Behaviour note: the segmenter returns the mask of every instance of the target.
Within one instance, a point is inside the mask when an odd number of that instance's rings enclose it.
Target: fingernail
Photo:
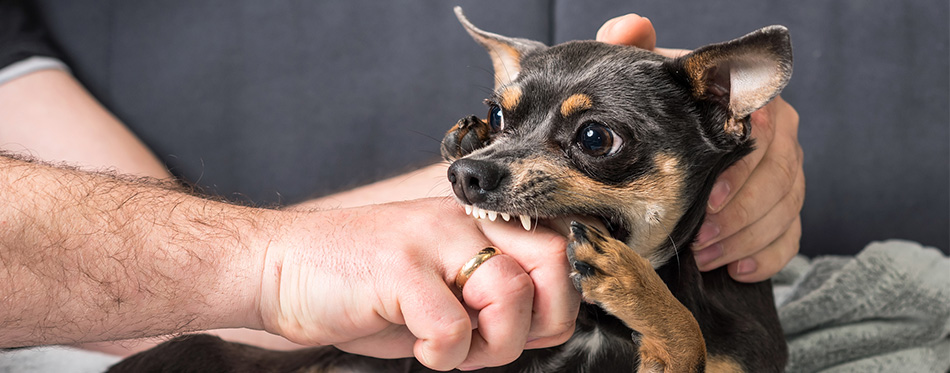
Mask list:
[[[708,201],[708,207],[711,212],[717,212],[721,209],[724,202],[729,193],[731,188],[728,182],[724,180],[719,180],[714,186],[711,191]]]
[[[708,242],[719,235],[720,231],[720,227],[716,223],[707,220],[707,221],[703,223],[696,238],[696,241],[694,245],[695,248],[700,248],[704,246],[704,244]]]
[[[697,266],[701,268],[712,262],[723,255],[723,249],[721,244],[716,244],[709,247],[698,251],[694,253],[695,261],[696,259]]]
[[[756,271],[757,267],[757,263],[753,259],[749,258],[746,258],[741,260],[737,263],[736,272],[737,275],[741,275],[751,273]]]

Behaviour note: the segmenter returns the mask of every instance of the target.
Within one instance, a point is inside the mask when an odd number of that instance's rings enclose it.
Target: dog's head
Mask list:
[[[457,16],[470,35],[489,52],[494,66],[495,90],[489,102],[488,120],[465,118],[443,140],[443,155],[452,162],[448,174],[458,201],[483,213],[544,219],[583,214],[600,220],[612,234],[659,267],[675,253],[664,248],[690,243],[702,218],[711,184],[722,171],[751,150],[749,115],[780,93],[790,78],[793,63],[788,31],[780,25],[764,28],[732,41],[707,46],[674,60],[635,47],[611,45],[592,41],[576,41],[548,47],[538,42],[488,33],[473,26],[456,7]]]

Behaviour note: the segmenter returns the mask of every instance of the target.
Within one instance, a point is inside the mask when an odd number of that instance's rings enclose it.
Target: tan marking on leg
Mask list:
[[[507,111],[511,111],[515,109],[519,103],[522,95],[522,89],[518,86],[511,86],[506,88],[501,94],[501,107]]]
[[[645,367],[658,366],[669,372],[695,372],[706,358],[706,347],[698,323],[687,308],[678,301],[652,267],[649,261],[627,248],[625,244],[588,227],[585,239],[572,238],[575,259],[590,264],[595,270],[595,274],[581,279],[582,294],[585,300],[593,301],[600,305],[608,312],[622,320],[627,326],[641,333],[640,342],[641,365]]]
[[[592,108],[592,99],[587,94],[573,94],[561,103],[560,113],[563,117],[567,117],[571,115]]]

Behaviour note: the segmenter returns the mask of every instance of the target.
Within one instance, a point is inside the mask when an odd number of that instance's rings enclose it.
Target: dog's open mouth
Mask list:
[[[530,214],[507,212],[500,212],[481,208],[471,205],[463,205],[467,214],[477,219],[487,219],[491,221],[499,220],[520,222],[521,226],[528,231],[537,225],[544,226],[566,236],[570,235],[570,222],[577,221],[589,225],[608,233],[611,237],[625,242],[629,237],[629,231],[624,225],[619,216],[615,214],[603,215],[575,214],[553,215],[545,215],[539,216]]]

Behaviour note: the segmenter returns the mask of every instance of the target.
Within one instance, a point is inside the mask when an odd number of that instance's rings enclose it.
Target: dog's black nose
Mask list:
[[[468,159],[461,159],[454,162],[448,169],[448,178],[452,185],[455,195],[461,200],[466,203],[471,204],[485,201],[487,197],[488,193],[496,189],[505,175],[505,169],[492,162]]]

